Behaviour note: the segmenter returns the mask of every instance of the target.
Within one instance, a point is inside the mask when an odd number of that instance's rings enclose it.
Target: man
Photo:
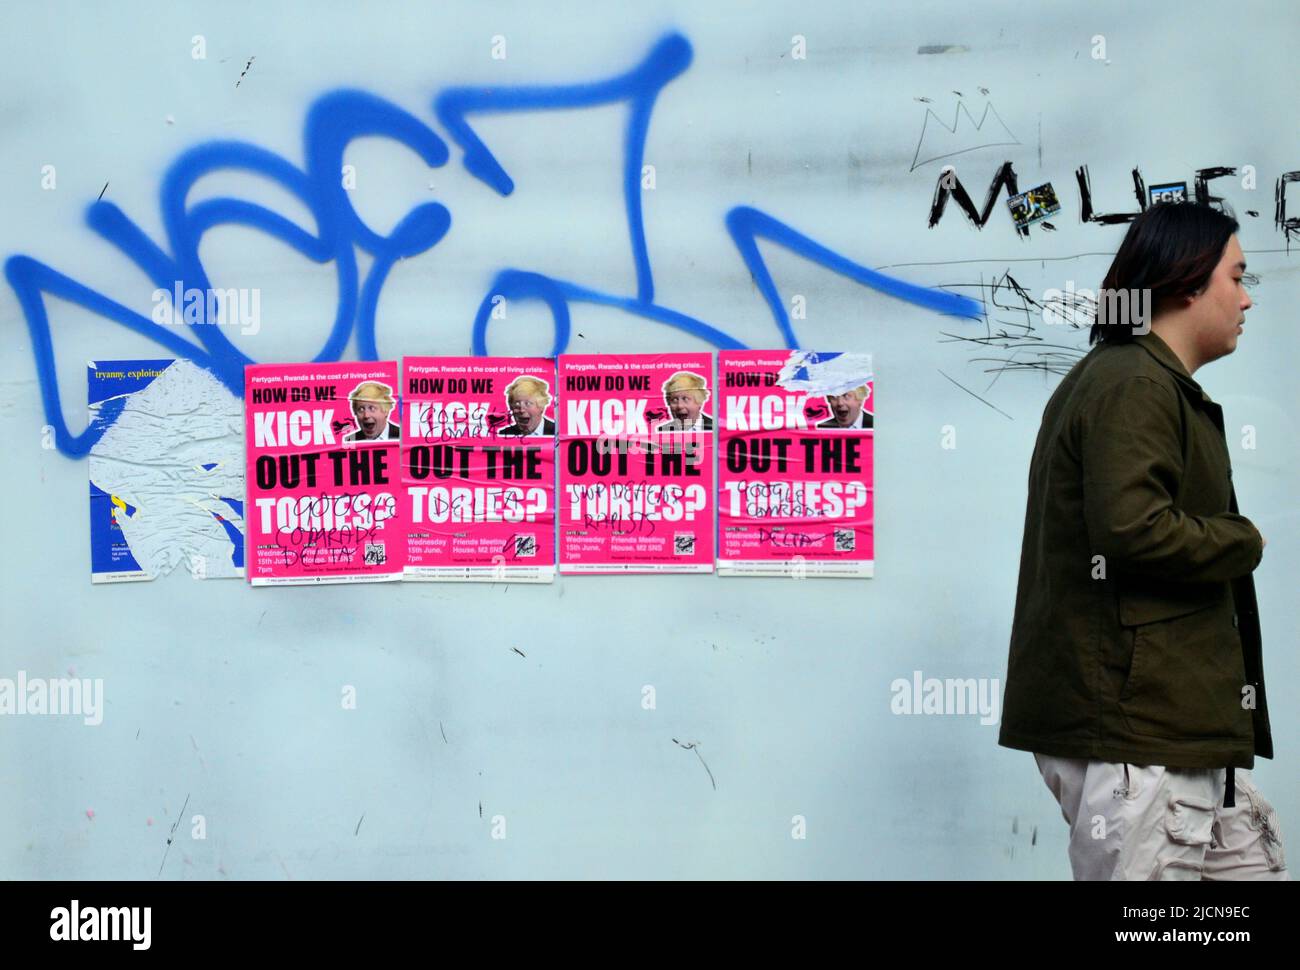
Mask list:
[[[701,375],[687,371],[680,371],[673,374],[663,385],[663,395],[672,419],[656,426],[656,432],[692,432],[712,430],[713,424],[710,416],[701,411],[709,396],[706,379]]]
[[[864,403],[869,394],[868,388],[863,385],[840,394],[826,396],[825,400],[833,415],[816,426],[820,429],[836,429],[840,430],[873,428],[873,415],[864,409]]]
[[[378,440],[400,440],[400,429],[397,424],[389,422],[388,418],[395,405],[391,387],[378,381],[369,381],[359,384],[348,397],[358,429],[344,436],[343,442],[350,443]]]
[[[506,389],[507,404],[515,423],[501,430],[499,434],[505,436],[536,437],[554,437],[556,424],[544,414],[551,401],[548,383],[537,377],[524,375],[515,379]]]
[[[1075,879],[1288,879],[1276,815],[1248,777],[1255,756],[1272,757],[1252,572],[1261,560],[1265,540],[1237,507],[1221,411],[1192,377],[1201,366],[1235,351],[1250,301],[1241,281],[1246,268],[1233,219],[1205,205],[1161,203],[1134,219],[1103,283],[1090,353],[1072,368],[1046,405],[1030,469],[1026,521],[999,744],[1033,752],[1070,828],[1070,859]]]

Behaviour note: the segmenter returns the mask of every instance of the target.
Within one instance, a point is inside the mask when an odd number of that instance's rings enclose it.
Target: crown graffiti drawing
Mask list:
[[[949,126],[931,109],[927,108],[910,171],[930,162],[987,147],[1022,144],[1003,121],[991,102],[987,102],[977,122],[964,102],[959,101],[955,111],[953,124]]]

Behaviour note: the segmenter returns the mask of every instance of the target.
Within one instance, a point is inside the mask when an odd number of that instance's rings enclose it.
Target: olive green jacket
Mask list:
[[[1127,344],[1099,344],[1070,370],[1046,405],[1030,468],[1027,510],[999,742],[1003,746],[1058,756],[1176,767],[1252,767],[1254,756],[1273,757],[1262,670],[1259,619],[1251,574],[1262,558],[1262,536],[1237,510],[1221,410],[1202,390],[1166,343],[1151,332]]]

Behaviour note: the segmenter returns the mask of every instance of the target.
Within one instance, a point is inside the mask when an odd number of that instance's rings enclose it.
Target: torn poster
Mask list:
[[[196,579],[244,576],[244,488],[242,403],[206,370],[187,360],[101,360],[88,364],[88,400],[91,423],[106,429],[89,454],[89,497],[92,583],[151,580],[181,565]]]
[[[720,351],[719,372],[722,400],[719,454],[719,575],[869,577],[873,575],[874,380],[870,355],[779,350],[769,351]]]
[[[561,573],[618,573],[713,572],[714,550],[712,507],[714,473],[711,354],[705,353],[627,355],[564,355],[560,357],[559,556]]]
[[[414,580],[552,582],[555,576],[555,360],[546,358],[406,357],[401,365],[405,432],[402,444],[402,484],[407,505],[407,556],[404,578]]]
[[[245,393],[249,519],[249,579],[252,585],[309,584],[400,580],[405,560],[405,519],[399,500],[400,419],[396,361],[251,365],[245,368]]]

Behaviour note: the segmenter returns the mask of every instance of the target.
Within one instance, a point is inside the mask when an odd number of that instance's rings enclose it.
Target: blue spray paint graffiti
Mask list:
[[[310,106],[304,126],[304,169],[253,143],[213,141],[182,153],[164,174],[159,198],[168,249],[161,248],[112,202],[98,201],[87,207],[87,224],[133,261],[158,290],[213,289],[197,252],[204,233],[217,226],[238,224],[261,231],[317,263],[334,263],[338,290],[337,313],[315,361],[339,360],[353,336],[361,359],[377,359],[375,312],[388,273],[398,260],[426,253],[451,230],[451,211],[436,202],[411,208],[387,236],[376,233],[358,216],[339,177],[347,144],[365,135],[392,139],[410,148],[432,168],[449,162],[448,144],[421,120],[389,102],[363,91],[341,90],[323,95]],[[640,65],[606,80],[563,86],[448,88],[433,99],[433,113],[462,152],[464,169],[504,196],[513,192],[514,181],[469,124],[470,115],[594,107],[626,102],[629,108],[624,142],[623,193],[636,282],[635,295],[605,292],[519,268],[503,268],[493,280],[471,326],[474,352],[484,356],[494,297],[541,301],[550,309],[554,330],[553,355],[566,350],[570,335],[570,303],[605,305],[676,329],[721,348],[743,348],[741,341],[705,321],[655,302],[653,276],[643,221],[640,180],[650,119],[659,91],[689,68],[693,50],[685,37],[671,33],[655,44]],[[55,370],[53,340],[44,298],[56,296],[123,326],[210,370],[234,395],[243,396],[243,366],[252,362],[204,314],[183,324],[189,332],[157,323],[33,258],[19,254],[5,261],[5,274],[18,299],[30,331],[45,416],[60,451],[71,457],[84,456],[108,427],[101,421],[74,435],[65,421]],[[870,288],[942,314],[979,319],[981,304],[960,295],[910,284],[855,263],[758,209],[737,206],[726,215],[726,226],[789,348],[800,343],[756,243],[760,237]],[[229,169],[267,177],[304,202],[315,222],[315,235],[268,208],[237,198],[212,198],[187,208],[188,191],[204,175]],[[359,291],[355,246],[373,258]]]

